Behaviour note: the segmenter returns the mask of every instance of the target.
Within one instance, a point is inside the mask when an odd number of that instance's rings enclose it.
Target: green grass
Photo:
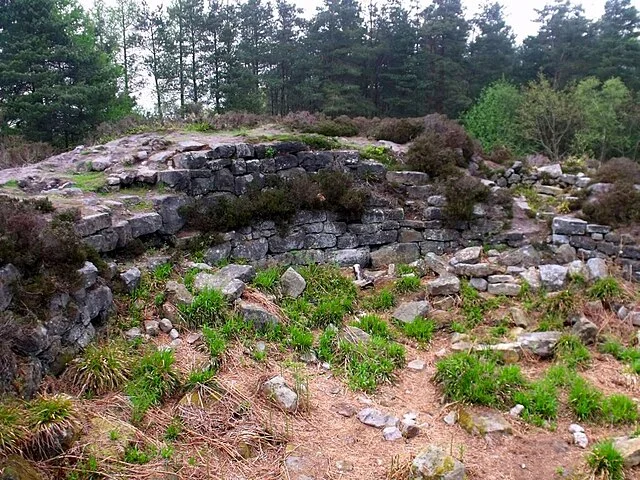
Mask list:
[[[604,399],[603,393],[584,379],[577,377],[569,391],[569,395],[568,399],[569,405],[572,411],[580,421],[586,421],[595,422],[599,420],[602,412],[602,407]]]
[[[153,455],[145,450],[140,448],[136,445],[130,444],[125,447],[124,456],[124,462],[132,464],[140,464],[138,465],[149,463]]]
[[[431,319],[420,318],[416,318],[413,322],[405,323],[401,326],[405,335],[421,343],[427,343],[431,341],[436,327],[435,321]]]
[[[202,327],[203,340],[209,352],[213,365],[217,366],[221,363],[222,357],[227,347],[225,336],[219,331],[206,325]]]
[[[17,180],[10,180],[1,185],[1,186],[7,188],[18,188],[19,183],[18,182]]]
[[[277,289],[279,282],[281,272],[279,267],[270,267],[263,270],[258,271],[252,283],[257,288],[265,292],[270,293],[274,293]]]
[[[178,375],[174,367],[175,359],[173,351],[169,350],[159,350],[148,353],[140,358],[133,370],[131,379],[127,386],[126,391],[133,406],[132,418],[134,422],[139,422],[150,407],[159,404],[164,399],[175,391],[179,385]]]
[[[366,297],[362,301],[362,305],[365,309],[377,311],[381,311],[388,310],[392,308],[396,305],[396,300],[395,295],[391,289],[387,288],[383,288],[378,292]]]
[[[407,264],[399,264],[397,265],[396,266],[396,272],[398,276],[402,276],[412,274],[417,276],[418,274],[418,268]]]
[[[312,332],[304,327],[296,325],[292,325],[289,329],[289,338],[288,343],[294,350],[302,352],[310,351],[313,345],[314,337]]]
[[[587,457],[587,463],[595,475],[597,475],[601,478],[609,480],[624,480],[625,476],[624,471],[624,460],[620,452],[615,449],[612,439],[596,443]]]
[[[609,302],[623,296],[624,292],[618,281],[612,277],[606,277],[595,281],[594,283],[589,289],[587,293],[589,298],[602,301]]]
[[[388,339],[393,338],[388,323],[378,316],[373,314],[369,314],[361,317],[358,322],[354,322],[353,325],[372,335]]]
[[[120,390],[127,382],[131,373],[131,352],[127,350],[123,344],[114,341],[102,345],[92,344],[87,347],[82,356],[74,360],[69,369],[69,373],[72,383],[82,393],[88,393],[97,395]]]
[[[173,268],[172,263],[165,263],[154,268],[153,274],[153,278],[158,281],[167,280],[171,275]]]
[[[605,399],[602,409],[603,417],[603,421],[608,424],[612,425],[635,424],[638,420],[638,408],[635,402],[627,396],[622,394],[613,394]]]
[[[392,169],[398,166],[398,163],[393,153],[389,148],[382,146],[369,145],[360,149],[360,154],[363,159],[368,159],[377,161],[383,164]]]
[[[218,325],[226,320],[229,316],[227,301],[222,293],[215,289],[207,289],[194,296],[192,303],[185,305],[180,305],[179,308],[183,316],[184,322],[188,328],[196,328],[206,324],[213,325]]]
[[[526,388],[514,394],[514,402],[517,404],[522,404],[525,408],[522,415],[523,419],[538,426],[543,426],[549,422],[554,422],[557,418],[559,403],[557,389],[553,382],[543,378],[542,380],[529,384]]]
[[[483,322],[485,317],[488,312],[499,307],[503,300],[499,297],[488,299],[483,299],[478,291],[470,285],[468,281],[462,281],[461,286],[462,312],[464,316],[464,331],[472,329]]]
[[[394,291],[401,294],[406,293],[414,292],[419,290],[421,286],[420,278],[414,275],[408,275],[402,277],[395,281],[394,286]]]
[[[165,431],[164,439],[171,442],[177,440],[182,432],[183,428],[182,423],[179,418],[174,418]]]
[[[525,380],[518,366],[512,365],[501,365],[496,355],[486,354],[481,355],[464,352],[459,352],[451,355],[437,362],[435,380],[441,387],[446,398],[450,401],[456,401],[502,408],[510,405],[515,392],[525,385]]]
[[[588,349],[576,335],[563,334],[560,338],[555,348],[555,356],[558,361],[568,366],[569,368],[584,367],[588,365],[591,359],[590,353]]]
[[[0,452],[13,452],[17,451],[20,444],[27,435],[27,429],[25,425],[25,412],[16,404],[12,404],[7,400],[3,399],[3,403],[0,406]]]
[[[627,363],[631,371],[636,374],[640,374],[640,349],[632,347],[626,348],[616,340],[612,339],[607,339],[600,347],[600,351],[611,355],[618,360]]]
[[[186,288],[192,293],[193,293],[193,284],[196,276],[200,271],[200,270],[196,268],[192,268],[187,271],[184,275],[184,279],[183,281]]]
[[[102,190],[106,185],[106,175],[102,172],[89,172],[85,173],[79,173],[71,175],[71,179],[76,186],[82,190],[85,191],[97,192]]]

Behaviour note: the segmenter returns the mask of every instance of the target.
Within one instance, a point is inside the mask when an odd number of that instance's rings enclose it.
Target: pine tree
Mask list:
[[[425,108],[426,113],[444,113],[451,117],[455,117],[469,106],[470,102],[468,95],[468,78],[465,58],[469,28],[469,23],[465,20],[460,0],[436,0],[421,15],[422,22],[420,43],[421,49],[421,55],[420,62],[422,78],[420,85],[422,93],[426,99]]]
[[[477,33],[469,48],[469,65],[470,93],[472,98],[477,98],[483,89],[488,85],[502,78],[511,78],[515,61],[515,37],[510,27],[506,24],[503,14],[503,7],[498,3],[490,4],[486,3],[482,10],[474,19],[472,23]]]
[[[66,147],[82,139],[84,135],[99,123],[109,118],[117,102],[117,70],[110,61],[109,56],[98,48],[93,27],[84,11],[72,0],[2,0],[0,5],[0,102],[4,119],[4,134],[21,134],[33,141],[45,141]]]
[[[135,33],[135,28],[138,18],[138,6],[135,0],[116,0],[114,6],[108,9],[110,18],[109,24],[113,29],[112,36],[116,39],[119,51],[119,62],[121,66],[123,74],[123,88],[124,96],[128,98],[133,98],[133,91],[137,89],[140,85],[135,81],[137,78],[137,60],[134,52],[137,40]]]

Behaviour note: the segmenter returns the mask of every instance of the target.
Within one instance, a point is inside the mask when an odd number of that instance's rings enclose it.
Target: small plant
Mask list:
[[[124,386],[130,377],[131,369],[130,353],[126,351],[122,344],[113,341],[102,345],[89,345],[82,356],[73,361],[69,369],[69,374],[74,385],[83,393],[89,393],[97,395],[119,390]]]
[[[515,393],[514,398],[515,403],[521,404],[526,408],[523,412],[523,418],[527,421],[539,426],[544,426],[546,422],[553,421],[557,418],[558,408],[558,393],[555,385],[549,381],[545,379],[533,383],[521,391]]]
[[[594,474],[599,476],[608,480],[624,480],[624,460],[621,454],[615,447],[612,440],[607,440],[596,443],[593,447],[587,458],[587,463],[592,470]]]
[[[80,421],[76,410],[71,398],[63,395],[38,397],[28,405],[28,413],[30,436],[27,442],[25,449],[29,456],[35,459],[44,459],[60,453],[64,450],[63,444],[67,438],[76,434],[80,428]]]
[[[596,280],[592,286],[588,289],[588,296],[593,299],[600,300],[606,302],[610,302],[622,296],[623,292],[622,288],[617,280],[612,277],[607,277]]]
[[[558,341],[555,348],[555,355],[556,359],[570,368],[583,367],[588,364],[591,358],[588,348],[583,344],[577,336],[564,334]]]
[[[421,285],[420,278],[414,275],[407,275],[398,279],[394,284],[394,291],[401,294],[404,293],[414,292],[420,289]]]
[[[253,285],[264,292],[271,293],[275,292],[279,282],[280,274],[280,269],[277,267],[271,267],[264,270],[258,271],[253,281]]]
[[[168,279],[172,273],[173,267],[170,263],[165,263],[158,266],[153,270],[153,278],[158,281],[160,281]]]
[[[164,439],[171,442],[177,440],[182,432],[183,428],[182,423],[179,418],[174,418],[167,428],[164,435]]]
[[[124,462],[132,464],[146,464],[151,460],[151,456],[148,452],[134,444],[130,444],[125,447],[124,456]]]
[[[325,327],[331,324],[337,325],[341,324],[344,317],[351,312],[353,301],[352,299],[344,296],[339,296],[334,298],[328,298],[321,300],[311,318],[311,326],[316,327]]]
[[[158,350],[147,354],[139,359],[132,372],[132,377],[126,389],[133,406],[133,422],[139,422],[150,406],[159,404],[163,399],[174,392],[179,384],[177,373],[174,368],[175,358],[172,350]]]
[[[378,292],[367,297],[363,301],[363,306],[368,309],[376,311],[382,311],[390,309],[396,305],[396,299],[394,294],[389,288],[383,288]]]
[[[423,318],[416,318],[413,322],[405,323],[402,327],[405,335],[416,340],[421,343],[427,343],[431,341],[436,327],[435,321]]]
[[[184,305],[180,305],[179,308],[184,318],[185,323],[188,328],[196,328],[206,324],[214,325],[222,323],[228,317],[227,302],[224,296],[219,290],[213,289],[206,289],[195,296],[191,304]]]
[[[25,412],[16,405],[13,405],[3,399],[3,403],[0,406],[0,454],[5,453],[15,453],[19,451],[19,445],[23,442],[27,435],[28,431],[25,424]]]
[[[625,395],[619,394],[613,394],[605,399],[602,409],[603,411],[603,420],[611,425],[628,424],[634,424],[638,419],[638,408],[636,404],[632,399]]]
[[[292,325],[289,330],[289,336],[290,334],[289,342],[290,346],[295,350],[303,352],[309,351],[312,347],[314,338],[312,332],[307,329],[300,327],[296,325]]]
[[[197,387],[211,385],[214,379],[216,371],[212,368],[207,368],[203,369],[195,369],[190,372],[184,385],[185,390],[190,390]]]
[[[371,335],[376,336],[383,338],[390,339],[392,336],[390,331],[389,326],[386,322],[376,315],[369,314],[361,317],[355,325]]]
[[[602,412],[604,398],[601,392],[596,388],[585,380],[579,377],[574,381],[569,393],[569,404],[572,410],[578,419],[584,421],[598,421]]]
[[[373,392],[380,383],[392,381],[394,370],[405,365],[405,350],[401,345],[379,337],[372,337],[369,342],[361,342],[354,344],[343,340],[338,343],[338,348],[334,355],[337,363],[343,366],[350,387],[355,390],[362,390],[366,392]]]
[[[334,354],[335,344],[337,340],[337,330],[331,327],[327,327],[319,337],[319,345],[317,350],[318,356],[321,360],[331,362],[334,358]]]
[[[222,360],[222,356],[227,348],[225,337],[221,332],[206,325],[202,327],[203,340],[209,351],[213,365],[219,366]]]

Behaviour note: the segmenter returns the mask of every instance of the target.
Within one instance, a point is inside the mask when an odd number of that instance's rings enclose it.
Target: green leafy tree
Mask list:
[[[522,101],[518,110],[519,125],[525,139],[532,142],[536,148],[540,149],[554,161],[559,161],[570,149],[580,122],[580,112],[570,93],[564,90],[555,89],[547,78],[541,75],[537,81],[529,83],[524,92]]]
[[[500,80],[492,84],[483,91],[478,101],[465,115],[463,119],[466,130],[481,142],[483,149],[487,152],[491,152],[497,148],[505,147],[517,154],[525,153],[526,147],[523,143],[517,123],[519,110],[523,99],[522,95],[516,86],[504,80]]]
[[[503,8],[499,3],[487,4],[483,6],[482,10],[472,21],[473,26],[477,33],[470,45],[468,58],[470,82],[470,94],[472,98],[476,98],[486,86],[502,78],[511,78],[515,61],[515,37],[511,29],[504,21]]]
[[[84,11],[72,0],[14,0],[3,1],[0,6],[0,103],[4,117],[3,132],[21,134],[31,140],[49,142],[66,147],[80,140],[95,126],[110,117],[117,102],[117,70],[111,62],[109,56],[97,46],[93,27]]]

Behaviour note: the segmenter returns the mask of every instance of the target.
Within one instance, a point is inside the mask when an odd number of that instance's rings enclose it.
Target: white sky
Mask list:
[[[508,23],[512,27],[520,42],[529,35],[535,34],[537,30],[537,26],[534,22],[537,16],[534,10],[543,8],[547,3],[551,3],[553,0],[499,0],[505,7],[506,19]],[[574,0],[575,5],[581,3],[584,8],[586,16],[593,19],[601,16],[604,11],[604,5],[606,0]],[[312,16],[318,6],[322,4],[322,0],[294,0],[295,3],[305,10],[306,17]],[[483,0],[462,0],[466,10],[466,18],[471,18],[475,12],[479,11],[479,5]],[[170,0],[148,0],[149,5],[168,4]],[[93,0],[80,0],[81,4],[88,8],[93,4]],[[640,0],[632,0],[632,4],[640,10]],[[426,6],[432,3],[428,0],[419,0],[421,5]],[[114,0],[106,0],[107,3]]]

